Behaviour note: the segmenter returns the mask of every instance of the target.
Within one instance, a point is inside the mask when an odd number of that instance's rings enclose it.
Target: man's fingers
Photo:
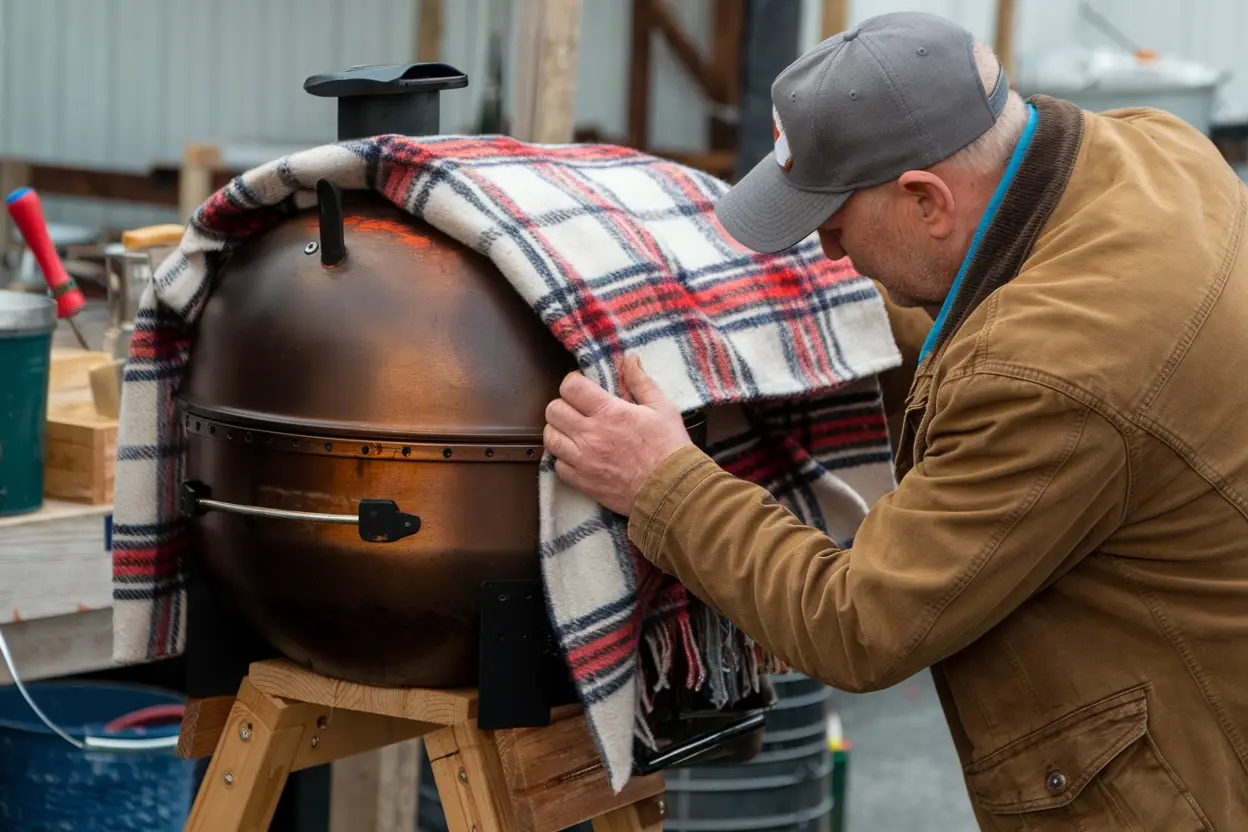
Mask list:
[[[575,463],[579,457],[579,448],[572,439],[551,424],[547,424],[543,430],[543,441],[545,449],[558,459],[565,459]]]
[[[555,399],[550,402],[545,410],[546,421],[562,433],[571,436],[577,435],[583,427],[587,418],[578,411],[564,399]]]
[[[624,359],[621,375],[624,386],[638,404],[646,406],[657,406],[666,402],[667,398],[655,382],[646,374],[638,357],[629,355]]]
[[[612,404],[615,398],[600,386],[579,373],[571,373],[565,377],[560,387],[560,396],[581,414],[588,416],[596,414]]]

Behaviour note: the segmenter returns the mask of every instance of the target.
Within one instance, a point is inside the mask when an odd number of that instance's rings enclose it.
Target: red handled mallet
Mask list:
[[[32,188],[24,187],[11,192],[6,199],[6,207],[36,260],[56,300],[59,318],[67,320],[83,349],[90,350],[73,317],[85,304],[85,297],[65,269],[49,236],[46,223],[37,194]]]

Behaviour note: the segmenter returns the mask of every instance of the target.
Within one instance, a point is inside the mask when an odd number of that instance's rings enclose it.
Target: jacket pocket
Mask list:
[[[1137,687],[1080,709],[964,767],[968,786],[976,803],[995,819],[1000,829],[1039,832],[1078,830],[1128,830],[1132,832],[1212,832],[1212,828],[1187,789],[1162,756],[1148,730],[1147,687]]]

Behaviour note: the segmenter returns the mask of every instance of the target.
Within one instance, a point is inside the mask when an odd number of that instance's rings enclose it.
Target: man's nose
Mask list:
[[[847,255],[840,243],[840,236],[839,231],[828,229],[820,228],[818,232],[822,248],[826,256],[831,260],[838,260],[843,258]]]

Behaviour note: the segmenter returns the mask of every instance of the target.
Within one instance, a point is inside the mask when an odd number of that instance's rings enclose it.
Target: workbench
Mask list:
[[[26,515],[0,518],[0,628],[11,649],[19,674],[26,681],[85,673],[106,669],[112,665],[111,558],[107,545],[106,523],[111,522],[111,505],[94,505],[48,500],[42,510]],[[0,684],[12,683],[6,668],[0,665]]]

